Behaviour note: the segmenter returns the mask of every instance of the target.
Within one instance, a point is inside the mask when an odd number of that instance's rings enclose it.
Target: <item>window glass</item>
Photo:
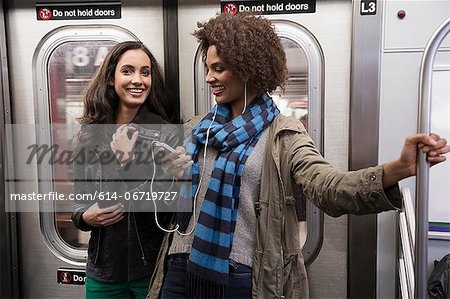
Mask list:
[[[78,123],[77,118],[81,115],[83,106],[82,99],[83,90],[103,60],[109,48],[117,43],[113,41],[83,41],[81,42],[67,42],[62,44],[53,51],[49,59],[48,66],[48,80],[51,124],[73,125],[74,123]],[[63,205],[72,205],[72,201],[55,201],[55,224],[57,232],[65,243],[75,248],[87,248],[87,243],[89,239],[89,233],[78,230],[71,221],[71,212],[58,212],[61,211],[70,211],[71,208]],[[65,165],[62,163],[55,163],[54,168],[54,191],[68,195],[74,193],[73,178],[73,173],[70,165]],[[57,134],[55,130],[52,135],[53,143],[70,150],[72,146],[73,135],[67,134]]]
[[[303,124],[307,127],[308,101],[308,62],[304,50],[295,42],[290,39],[282,37],[281,40],[283,44],[286,55],[289,75],[289,80],[285,87],[284,92],[279,88],[272,93],[272,96],[282,114],[288,116],[293,115],[298,119],[302,120]]]

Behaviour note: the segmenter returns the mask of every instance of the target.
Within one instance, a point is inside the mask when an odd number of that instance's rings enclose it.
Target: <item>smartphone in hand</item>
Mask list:
[[[156,151],[161,151],[157,149],[159,148],[163,148],[161,149],[167,154],[171,153],[175,153],[177,151],[169,145],[165,143],[156,141],[156,142],[153,143],[154,147],[155,147]]]
[[[169,161],[178,157],[176,150],[169,145],[165,143],[156,141],[157,142],[153,142],[153,148],[155,156],[155,161],[159,164],[164,164],[168,161]]]

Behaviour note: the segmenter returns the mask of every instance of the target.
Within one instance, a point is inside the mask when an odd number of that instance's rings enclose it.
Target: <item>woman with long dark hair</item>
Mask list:
[[[79,229],[92,232],[89,242],[86,272],[86,298],[127,298],[131,293],[138,298],[145,298],[148,288],[148,283],[155,266],[155,262],[164,233],[158,229],[153,213],[138,213],[130,201],[125,201],[126,194],[132,194],[133,190],[145,190],[155,164],[136,163],[137,141],[141,133],[138,128],[151,125],[152,139],[175,146],[178,141],[177,128],[168,124],[172,119],[168,112],[171,103],[157,63],[151,52],[141,42],[127,41],[118,44],[111,48],[101,65],[87,87],[84,96],[84,111],[79,120],[82,126],[75,144],[75,193],[91,195],[91,201],[77,201],[74,206],[72,220]],[[170,216],[168,212],[159,217],[159,222],[166,223]]]

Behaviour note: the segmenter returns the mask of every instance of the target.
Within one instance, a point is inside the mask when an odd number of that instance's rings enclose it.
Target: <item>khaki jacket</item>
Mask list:
[[[327,214],[336,217],[347,213],[360,214],[375,213],[400,208],[401,196],[397,185],[386,190],[382,188],[383,165],[352,172],[341,172],[328,163],[319,153],[300,121],[294,118],[278,115],[271,124],[265,150],[259,199],[255,199],[255,207],[257,211],[256,244],[253,260],[252,273],[252,298],[309,298],[307,275],[299,241],[299,224],[295,210],[295,200],[293,194],[293,183],[302,186],[305,196]],[[163,282],[164,259],[170,244],[168,235],[164,240],[155,272],[150,283],[148,298],[157,299]]]

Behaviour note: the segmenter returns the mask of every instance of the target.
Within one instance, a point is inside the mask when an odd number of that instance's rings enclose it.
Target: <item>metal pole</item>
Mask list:
[[[415,249],[415,298],[427,298],[427,274],[428,252],[428,205],[429,183],[429,171],[430,165],[426,160],[426,156],[420,151],[417,165],[416,188],[416,226]],[[441,43],[450,31],[450,16],[439,27],[433,34],[428,43],[424,51],[421,65],[419,83],[419,109],[418,120],[419,126],[418,128],[420,133],[430,134],[431,102],[433,68],[435,56]]]

